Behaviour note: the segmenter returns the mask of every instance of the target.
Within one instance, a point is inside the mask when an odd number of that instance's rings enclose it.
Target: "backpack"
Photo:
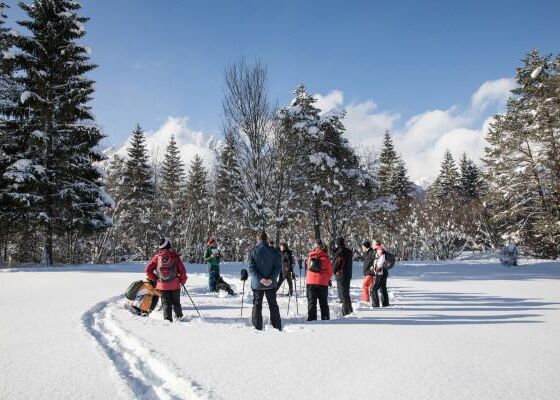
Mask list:
[[[129,300],[133,301],[136,297],[136,294],[141,286],[145,283],[141,280],[137,281],[135,281],[129,285],[129,286],[125,292],[125,297]]]
[[[320,273],[321,271],[321,262],[319,258],[311,258],[311,264],[309,268],[310,271],[313,272]]]
[[[178,267],[177,262],[175,258],[168,255],[159,255],[158,258],[157,269],[157,273],[158,277],[161,282],[170,282],[176,280],[178,275]]]
[[[396,260],[395,256],[391,253],[385,250],[384,252],[385,256],[385,268],[388,270],[392,269],[394,266],[396,262]]]

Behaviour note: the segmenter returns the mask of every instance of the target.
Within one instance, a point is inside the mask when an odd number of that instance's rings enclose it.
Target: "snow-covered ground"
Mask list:
[[[464,257],[460,261],[449,263],[405,263],[397,265],[389,279],[392,307],[384,309],[359,309],[349,317],[311,323],[304,323],[306,301],[300,297],[297,316],[293,298],[286,318],[288,297],[279,297],[285,330],[281,332],[270,329],[258,333],[249,325],[251,295],[246,292],[243,319],[240,315],[241,298],[206,294],[205,266],[187,265],[189,273],[188,289],[204,318],[198,318],[186,296],[182,298],[183,310],[190,320],[171,324],[163,321],[161,312],[156,311],[148,318],[134,316],[123,308],[122,294],[130,282],[143,278],[141,264],[0,270],[0,399],[123,399],[154,398],[189,399],[372,399],[555,399],[560,391],[560,348],[557,343],[560,332],[560,263],[525,260],[519,267],[505,268],[489,257]],[[240,264],[227,264],[222,267],[225,278],[241,292],[239,277]],[[352,290],[353,300],[359,300],[360,279],[354,279]],[[333,290],[331,302],[332,314],[337,312]],[[355,265],[355,276],[360,277],[360,265]]]

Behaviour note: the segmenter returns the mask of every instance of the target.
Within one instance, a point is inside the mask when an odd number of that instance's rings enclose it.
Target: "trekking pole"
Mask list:
[[[202,319],[202,317],[192,298],[189,293],[185,286],[186,285],[181,284],[185,292],[189,298],[193,306],[201,319]]]
[[[244,295],[245,283],[248,278],[248,273],[246,269],[242,269],[240,279],[242,280],[243,284],[242,294],[241,305],[241,317],[243,316],[242,311],[243,313]]]
[[[295,292],[296,310],[296,315],[299,315],[298,302],[297,291],[297,281],[295,273],[293,273],[293,277],[294,283],[296,283],[294,286],[295,286]]]

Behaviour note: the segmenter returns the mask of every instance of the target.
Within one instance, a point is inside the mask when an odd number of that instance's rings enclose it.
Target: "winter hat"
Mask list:
[[[345,242],[343,237],[338,237],[336,240],[336,245],[341,248],[345,246]]]
[[[315,246],[318,247],[323,247],[324,245],[322,240],[320,239],[316,239],[315,242]]]
[[[362,245],[363,246],[368,249],[371,248],[371,242],[367,240],[363,242]]]
[[[210,245],[217,243],[215,242],[217,241],[213,238],[211,238],[209,239],[207,244]]]
[[[169,239],[165,238],[163,239],[161,239],[159,247],[159,249],[169,249],[171,247],[171,243]]]

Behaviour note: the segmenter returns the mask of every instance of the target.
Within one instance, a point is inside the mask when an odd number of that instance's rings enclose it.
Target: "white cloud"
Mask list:
[[[317,101],[315,105],[318,108],[323,112],[327,112],[334,109],[341,107],[344,101],[344,96],[342,91],[338,90],[334,90],[324,96],[320,94],[313,94]]]
[[[510,94],[510,92],[516,85],[515,80],[511,78],[503,78],[497,80],[484,82],[472,96],[471,99],[471,109],[476,112],[480,112],[492,105],[502,105],[506,101]]]
[[[200,131],[194,131],[189,125],[189,121],[188,117],[168,117],[164,124],[160,128],[154,132],[146,132],[146,144],[150,157],[162,160],[166,148],[172,135],[174,135],[178,147],[183,161],[188,169],[190,163],[197,154],[202,157],[207,167],[209,167],[213,164],[215,157],[212,148],[218,142],[215,138]],[[127,149],[130,139],[116,152],[119,154],[126,154]]]
[[[449,149],[457,159],[464,151],[477,161],[483,155],[485,144],[485,135],[493,114],[500,112],[515,85],[514,79],[505,78],[484,82],[473,94],[468,108],[463,110],[455,105],[446,110],[431,110],[414,116],[401,123],[399,113],[387,111],[379,111],[377,103],[371,100],[344,105],[344,93],[337,89],[324,96],[318,95],[318,105],[334,108],[345,108],[347,112],[345,123],[349,140],[356,146],[374,146],[378,151],[385,130],[389,128],[395,141],[397,151],[401,153],[407,165],[411,178],[415,181],[424,184],[434,179],[439,171],[439,166],[445,150]]]

